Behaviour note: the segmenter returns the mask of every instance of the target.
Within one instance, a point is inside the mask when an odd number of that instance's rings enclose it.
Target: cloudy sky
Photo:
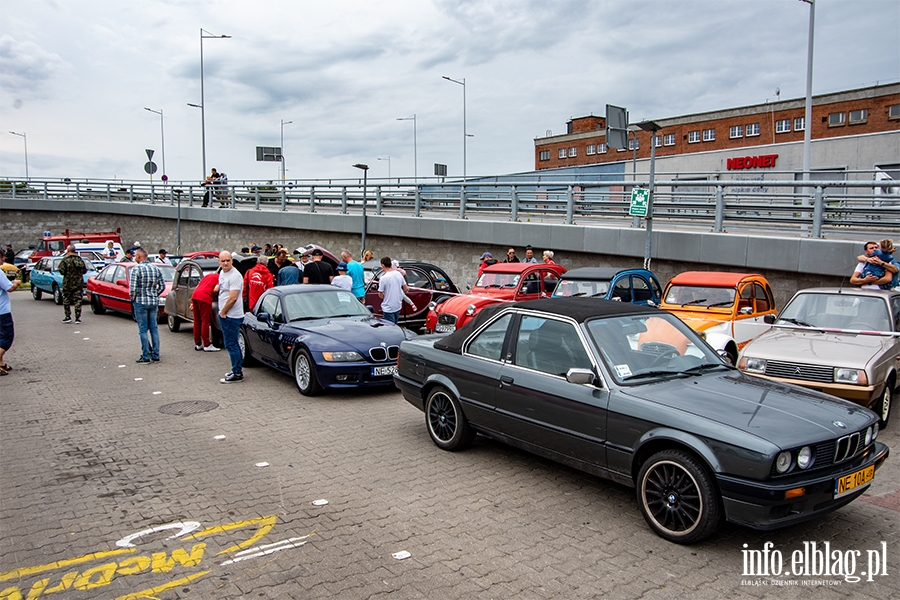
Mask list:
[[[418,175],[431,175],[434,163],[447,163],[450,175],[463,173],[463,87],[441,78],[465,79],[468,138],[467,172],[471,176],[532,170],[534,137],[563,133],[569,118],[604,113],[606,103],[628,107],[633,122],[775,100],[777,87],[783,99],[804,97],[809,6],[798,0],[208,0],[0,0],[0,178],[25,176],[23,139],[7,131],[26,132],[30,177],[144,179],[145,147],[156,150],[155,162],[160,163],[160,118],[143,107],[164,110],[166,169],[171,180],[200,179],[202,171],[200,110],[186,104],[200,104],[200,28],[232,38],[204,40],[207,165],[228,173],[230,179],[276,179],[277,164],[255,162],[255,147],[280,145],[281,120],[293,122],[283,127],[287,178],[355,178],[354,163],[369,163],[371,178],[414,175],[413,122],[396,119],[417,115]],[[900,80],[900,2],[896,0],[817,0],[813,94]]]

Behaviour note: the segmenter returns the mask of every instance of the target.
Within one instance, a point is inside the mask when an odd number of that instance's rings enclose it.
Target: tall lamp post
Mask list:
[[[398,121],[405,121],[412,120],[414,124],[414,183],[418,184],[417,183],[417,117],[415,113],[411,117],[403,118],[397,118]]]
[[[285,124],[292,124],[292,121],[284,121],[282,118],[281,123],[281,156],[282,176],[281,178],[283,183],[285,180],[285,174],[284,151],[284,136],[283,132]]]
[[[649,270],[651,258],[652,236],[652,219],[653,203],[655,190],[654,186],[656,145],[656,132],[662,129],[660,125],[652,121],[644,121],[636,125],[642,130],[650,132],[651,136],[650,146],[651,146],[650,166],[649,181],[649,195],[647,207],[646,223],[646,235],[644,259],[644,268]]]
[[[164,184],[167,180],[165,161],[164,128],[164,124],[163,109],[157,110],[159,111],[146,107],[145,106],[145,110],[160,116],[161,128],[161,149],[162,171],[163,178]]]
[[[368,165],[359,163],[352,165],[353,167],[362,170],[364,174],[363,195],[362,225],[361,236],[361,251],[360,256],[364,253],[366,246],[367,222],[367,213],[366,209],[367,203],[367,197],[366,193],[367,187],[367,175]]]
[[[27,142],[27,138],[26,133],[18,133],[13,131],[9,131],[9,133],[23,138],[24,144],[25,158],[25,162],[26,180],[30,179],[29,178],[28,165]]]
[[[388,163],[388,178],[389,182],[387,183],[390,183],[391,175],[391,158],[389,154],[386,158],[382,157],[378,157],[377,160],[381,161],[385,161],[385,159]]]
[[[809,181],[811,164],[810,159],[811,132],[812,124],[812,87],[813,53],[814,27],[815,4],[813,0],[800,0],[809,4],[810,9],[809,16],[808,47],[805,110],[804,139],[803,150],[803,181]]]
[[[214,35],[200,27],[200,45],[201,79],[201,102],[199,106],[201,110],[202,140],[203,179],[207,176],[206,157],[205,130],[205,99],[204,76],[203,39],[214,38],[218,39],[225,38],[229,38],[232,36],[224,35]]]
[[[443,79],[463,86],[463,132],[464,136],[463,155],[463,182],[465,183],[467,176],[467,164],[466,151],[468,134],[467,132],[466,109],[466,87],[465,78],[459,81],[443,75]]]

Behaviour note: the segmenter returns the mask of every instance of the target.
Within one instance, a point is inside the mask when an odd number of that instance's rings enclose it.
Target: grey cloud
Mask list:
[[[0,36],[0,60],[3,64],[3,68],[0,72],[0,86],[20,96],[39,97],[43,95],[41,91],[42,85],[53,76],[55,71],[62,67],[65,63],[58,55],[46,51],[36,44],[29,42],[21,42],[6,33]]]

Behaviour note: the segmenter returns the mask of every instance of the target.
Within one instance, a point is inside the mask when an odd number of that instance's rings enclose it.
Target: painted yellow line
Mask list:
[[[5,572],[0,574],[0,581],[5,581],[7,580],[70,566],[121,554],[133,553],[137,550],[133,548],[131,549],[120,549],[108,551],[97,552],[70,559],[61,560],[55,562],[37,566],[20,568]]]
[[[212,571],[204,571],[189,576],[176,581],[137,592],[118,597],[116,600],[139,600],[144,599],[157,600],[155,594],[190,582],[196,579],[205,576]]]
[[[230,553],[243,549],[255,543],[266,535],[274,526],[277,522],[277,515],[270,515],[268,516],[256,518],[224,525],[214,526],[186,536],[185,539],[198,539],[210,535],[244,527],[256,524],[260,525],[256,533],[249,539],[227,548],[217,553],[219,555]]]

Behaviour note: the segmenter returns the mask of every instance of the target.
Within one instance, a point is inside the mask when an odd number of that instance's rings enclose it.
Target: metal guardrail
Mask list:
[[[210,205],[244,209],[362,214],[364,200],[367,210],[377,215],[454,217],[570,224],[617,224],[640,228],[642,218],[628,216],[632,188],[648,186],[646,181],[628,179],[610,180],[605,179],[597,182],[538,179],[488,182],[484,180],[416,183],[400,180],[372,181],[364,188],[362,181],[338,181],[328,180],[279,182],[237,181],[214,187]],[[874,233],[900,231],[900,187],[893,180],[821,181],[700,180],[687,178],[682,174],[679,179],[655,181],[653,220],[656,226],[708,226],[710,231],[725,232],[730,228],[749,227],[777,230],[819,238],[829,233]],[[208,189],[198,184],[179,182],[68,181],[30,179],[26,182],[0,181],[0,197],[91,202],[117,202],[201,206]]]

